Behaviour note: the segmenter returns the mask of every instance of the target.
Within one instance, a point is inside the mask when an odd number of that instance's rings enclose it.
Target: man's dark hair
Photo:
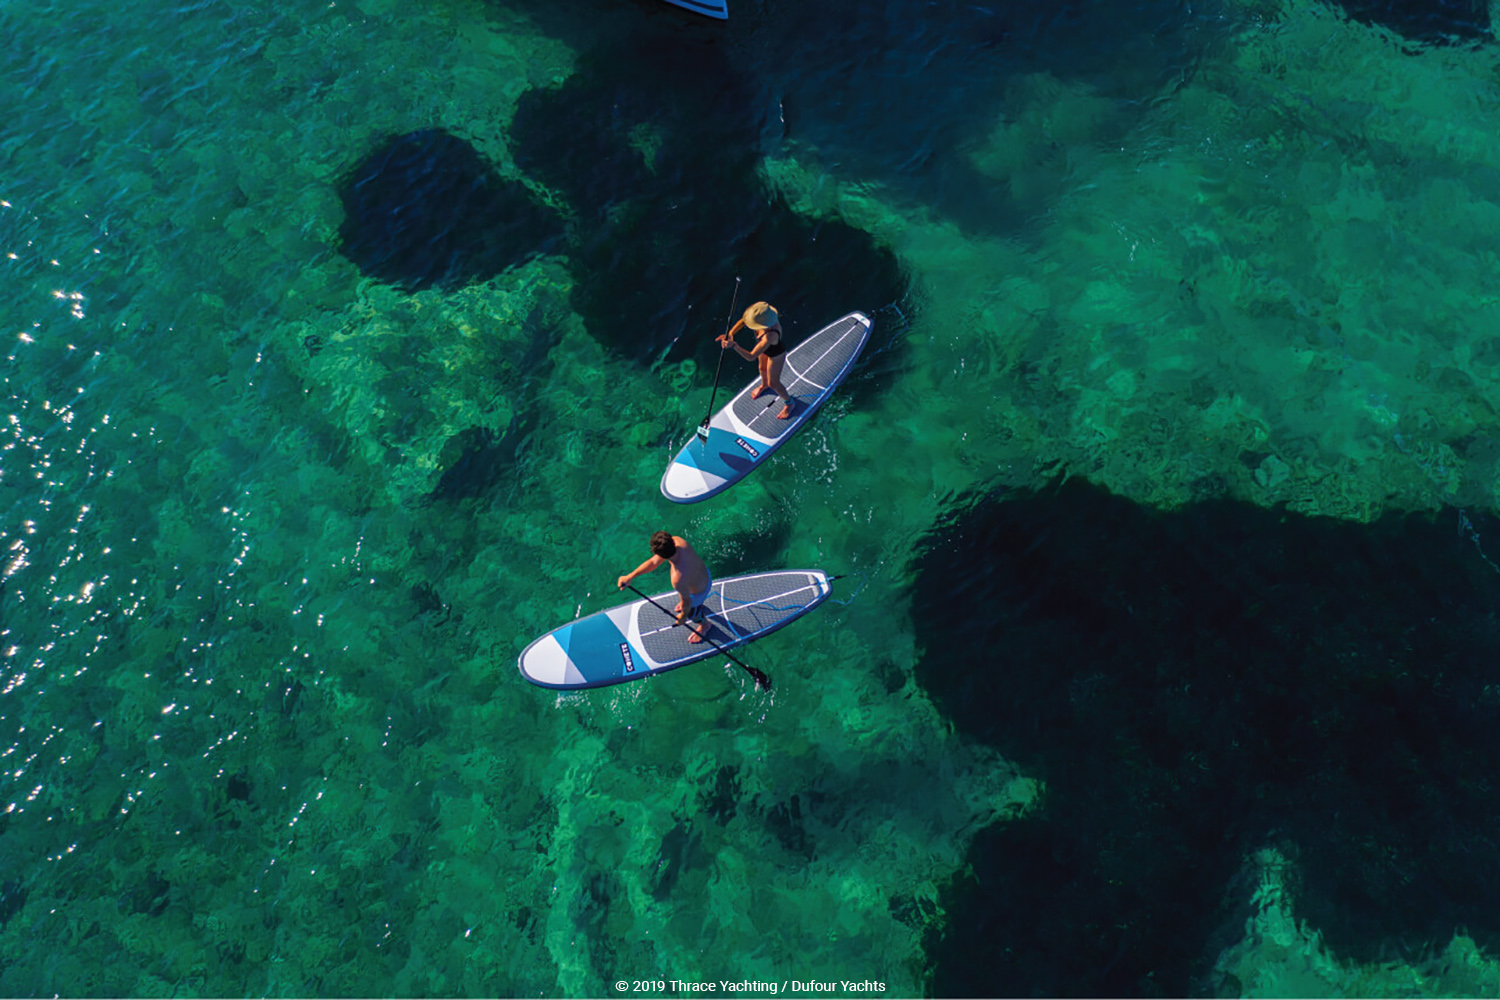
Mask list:
[[[665,559],[669,559],[675,554],[676,548],[673,536],[664,529],[653,534],[650,543],[651,551],[656,555]]]

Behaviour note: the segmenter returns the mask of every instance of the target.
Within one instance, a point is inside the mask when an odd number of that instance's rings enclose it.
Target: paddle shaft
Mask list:
[[[716,650],[726,656],[752,676],[758,686],[770,691],[771,685],[771,680],[765,673],[746,664],[720,645],[705,636],[699,636]],[[627,584],[630,590],[653,605],[664,613],[675,619],[674,615],[663,606],[647,595],[643,593],[632,584]],[[684,622],[675,622],[673,627],[684,624]]]
[[[706,430],[712,418],[714,404],[725,352],[721,346],[708,412],[699,427],[699,433],[706,438]],[[729,314],[726,324],[726,334],[733,326],[735,308],[737,305],[737,295],[741,280],[736,276],[736,283]]]

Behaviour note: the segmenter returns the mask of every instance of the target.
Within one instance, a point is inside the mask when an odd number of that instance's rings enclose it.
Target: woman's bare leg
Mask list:
[[[752,393],[752,399],[758,399],[767,393],[773,391],[772,381],[770,375],[772,362],[776,359],[769,358],[762,355],[757,360],[761,383]]]
[[[781,377],[783,362],[782,355],[771,359],[764,359],[769,361],[767,373],[763,376],[777,396],[785,402],[783,409],[777,415],[779,419],[788,419],[792,415],[793,403],[790,394],[782,382]]]

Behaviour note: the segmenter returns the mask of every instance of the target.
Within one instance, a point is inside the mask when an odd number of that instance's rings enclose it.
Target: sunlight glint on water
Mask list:
[[[1492,297],[1496,93],[1487,48],[1407,53],[1387,35],[1309,2],[1097,5],[1073,21],[1062,8],[740,4],[725,30],[658,3],[449,2],[415,6],[363,2],[0,7],[6,82],[17,99],[0,140],[0,322],[5,402],[0,421],[0,990],[71,995],[608,995],[619,978],[882,980],[894,996],[922,993],[948,887],[977,831],[1029,809],[1042,785],[954,731],[914,679],[911,554],[959,496],[1080,475],[1155,510],[1218,495],[1354,520],[1447,502],[1490,511],[1499,472],[1483,450],[1499,368]],[[617,600],[614,584],[663,525],[689,536],[716,567],[818,566],[865,581],[857,597],[756,644],[747,655],[777,680],[767,696],[719,658],[634,686],[560,697],[524,684],[513,661],[530,637]],[[757,275],[750,301],[871,289],[876,338],[837,398],[769,463],[719,502],[674,509],[655,490],[666,459],[703,414],[729,282],[696,272]],[[363,276],[339,252],[340,182],[385,139],[435,127],[457,136],[569,225],[557,249],[465,289],[405,294]],[[680,340],[653,354],[639,316],[590,313],[613,278],[642,272],[686,318]],[[672,103],[616,66],[624,37],[673,71],[716,65],[726,104]],[[568,100],[626,138],[604,166],[569,157],[584,140]],[[751,155],[750,181],[654,174],[732,160]],[[617,182],[627,169],[661,194],[644,206]],[[692,260],[629,271],[667,249]],[[743,384],[751,369],[731,358],[722,385]],[[889,253],[899,288],[872,279]],[[528,100],[532,133],[510,128]],[[794,331],[832,318],[791,314]]]

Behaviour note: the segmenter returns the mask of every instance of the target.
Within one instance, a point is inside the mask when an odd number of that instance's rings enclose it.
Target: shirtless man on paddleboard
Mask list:
[[[617,585],[622,590],[637,577],[656,569],[665,562],[671,565],[670,573],[672,585],[679,594],[679,602],[674,610],[678,624],[687,624],[690,631],[689,643],[701,643],[709,628],[702,618],[704,613],[703,602],[707,600],[713,586],[711,577],[704,563],[685,539],[663,530],[655,532],[650,541],[651,557],[630,573],[618,578]]]

